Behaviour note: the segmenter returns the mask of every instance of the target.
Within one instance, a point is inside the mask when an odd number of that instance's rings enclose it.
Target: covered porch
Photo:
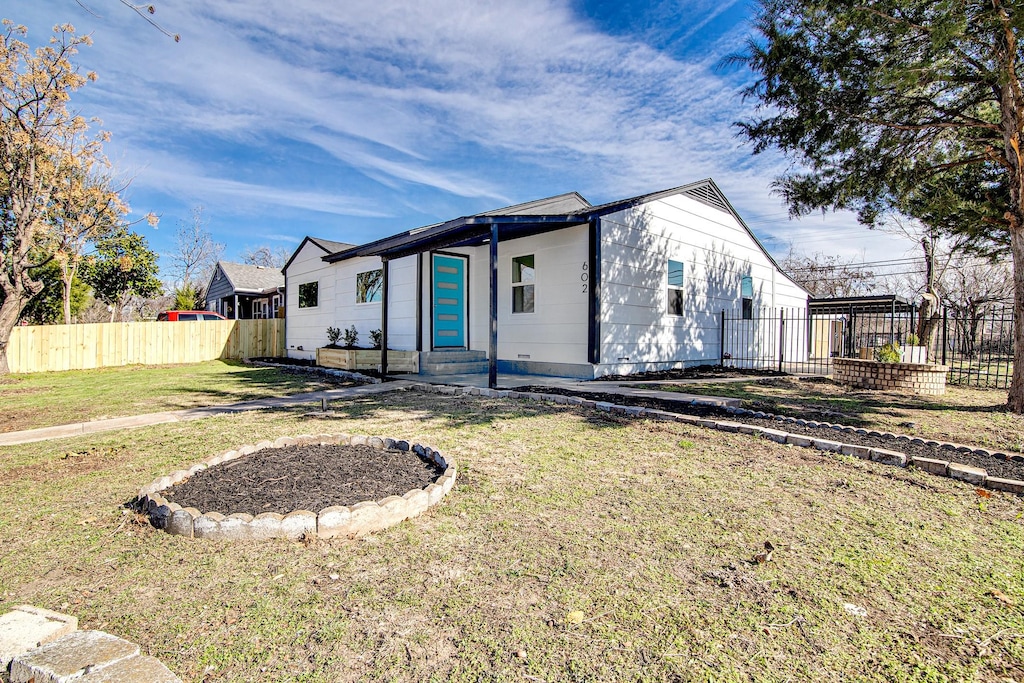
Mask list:
[[[437,373],[446,384],[456,379],[468,386],[498,387],[542,383],[556,378],[544,375],[503,373],[499,379],[499,291],[510,291],[499,286],[499,244],[571,228],[582,228],[586,231],[589,290],[586,301],[586,318],[590,321],[587,345],[588,362],[597,363],[597,336],[599,277],[592,264],[599,263],[599,218],[587,216],[585,210],[581,213],[526,215],[480,215],[458,219],[334,254],[323,260],[331,262],[360,257],[377,257],[381,260],[380,325],[382,343],[380,370],[384,376],[389,372],[388,346],[392,299],[392,262],[416,256],[416,349],[420,352],[422,380],[432,381],[430,365],[442,359],[449,360],[447,371]],[[472,309],[479,315],[486,311],[486,346],[481,345],[481,317],[477,317],[475,343],[470,346],[468,319]],[[532,287],[513,288],[510,298],[518,297],[516,305],[532,305]],[[486,306],[482,306],[478,289],[486,281]],[[472,262],[476,290],[471,292],[468,271]],[[523,272],[533,267],[531,263],[521,265]],[[486,272],[481,280],[481,264]],[[473,307],[468,303],[472,295]]]

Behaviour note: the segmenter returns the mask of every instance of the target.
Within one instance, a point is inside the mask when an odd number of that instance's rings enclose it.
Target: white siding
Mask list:
[[[355,325],[358,335],[358,346],[368,348],[371,344],[370,331],[382,329],[382,302],[357,303],[356,294],[357,274],[383,268],[381,259],[377,257],[359,257],[335,263],[337,282],[335,293],[335,325],[343,330]],[[391,261],[389,269],[389,348],[400,350],[415,350],[415,257]]]
[[[588,293],[584,292],[582,274],[588,273],[588,226],[579,226],[534,236],[499,242],[498,254],[498,356],[499,360],[580,364],[587,364],[588,318]],[[486,352],[489,348],[490,299],[489,294],[489,245],[480,247],[451,249],[444,252],[469,255],[469,348]],[[535,312],[526,314],[512,314],[512,258],[531,254],[535,256]],[[430,258],[424,255],[423,286],[423,330],[424,348],[429,350],[431,334],[430,279]]]
[[[780,272],[733,215],[681,195],[674,195],[601,218],[602,251],[601,374],[705,363],[718,363],[720,355],[720,311],[738,311],[741,305],[740,286],[742,276],[750,275],[754,283],[754,309],[805,306],[806,293]],[[669,315],[667,311],[667,268],[669,260],[684,262],[684,316]]]
[[[307,241],[291,261],[286,272],[286,354],[290,358],[314,359],[316,347],[327,345],[326,328],[334,324],[333,303],[335,299],[335,273],[331,265],[321,259],[328,254],[312,242]],[[318,307],[299,308],[298,304],[300,284],[318,281]]]
[[[382,329],[381,302],[356,303],[356,278],[358,273],[383,268],[379,257],[361,257],[330,264],[322,260],[326,253],[308,242],[300,254],[290,264],[287,274],[287,287],[288,304],[286,309],[288,356],[299,358],[315,358],[315,349],[328,343],[326,330],[329,326],[345,330],[354,325],[358,334],[358,347],[369,347],[371,343],[370,331]],[[391,261],[389,272],[389,316],[388,347],[397,350],[415,350],[415,322],[416,260],[414,256]],[[313,280],[319,281],[319,305],[315,309],[298,307],[298,285]]]

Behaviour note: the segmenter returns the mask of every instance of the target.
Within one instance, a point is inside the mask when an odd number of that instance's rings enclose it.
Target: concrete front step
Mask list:
[[[435,363],[427,364],[421,363],[420,368],[420,374],[433,376],[438,375],[471,374],[488,372],[488,363],[484,361],[482,362],[440,363]]]
[[[476,350],[448,350],[440,351],[422,352],[420,358],[420,374],[427,375],[444,375],[482,373],[488,370],[487,356],[485,352]]]

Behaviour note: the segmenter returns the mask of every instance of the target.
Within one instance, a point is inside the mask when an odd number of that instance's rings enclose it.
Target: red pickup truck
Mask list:
[[[189,321],[212,320],[227,320],[223,315],[210,311],[198,311],[174,310],[160,313],[157,317],[157,321]]]

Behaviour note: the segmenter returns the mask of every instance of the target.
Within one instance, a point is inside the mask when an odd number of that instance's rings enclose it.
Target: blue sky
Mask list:
[[[295,248],[306,234],[357,244],[413,227],[573,190],[597,204],[713,177],[768,248],[779,256],[790,248],[875,259],[902,255],[914,245],[861,227],[847,214],[790,221],[768,184],[787,162],[772,153],[753,157],[730,124],[750,112],[738,92],[751,75],[738,68],[722,68],[722,57],[740,49],[749,31],[750,3],[714,0],[579,1],[359,0],[156,0],[156,20],[182,40],[175,44],[116,0],[84,0],[92,15],[73,0],[6,0],[2,15],[29,27],[29,44],[42,44],[54,24],[68,22],[95,41],[78,56],[78,64],[100,77],[73,96],[73,105],[84,115],[98,118],[113,137],[104,149],[119,172],[133,179],[127,196],[135,214],[158,213],[158,228],[138,227],[160,254],[170,250],[176,226],[201,204],[209,231],[226,246],[223,257],[233,261],[245,247]]]

